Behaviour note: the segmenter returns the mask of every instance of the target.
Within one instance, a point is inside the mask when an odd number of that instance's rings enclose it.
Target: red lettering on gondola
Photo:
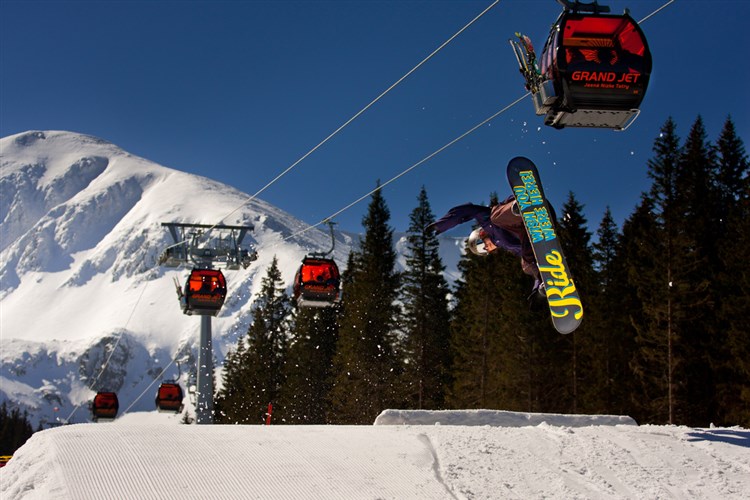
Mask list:
[[[637,83],[638,80],[641,75],[637,73],[623,73],[617,83]]]
[[[599,72],[579,71],[575,71],[571,74],[571,78],[573,81],[596,82],[605,82],[628,83],[637,83],[639,78],[641,75],[637,73],[624,73],[620,74],[618,79],[617,73],[613,72]]]
[[[616,72],[600,72],[578,71],[574,71],[571,76],[572,80],[576,81],[595,82],[612,82],[616,80]]]

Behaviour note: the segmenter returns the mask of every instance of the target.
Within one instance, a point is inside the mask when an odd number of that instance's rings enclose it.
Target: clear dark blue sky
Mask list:
[[[68,130],[98,136],[162,165],[213,178],[253,194],[315,146],[491,4],[493,0],[303,1],[1,1],[0,6],[0,135],[5,136],[32,129]],[[746,146],[750,137],[750,99],[747,95],[750,1],[676,1],[642,25],[653,53],[654,70],[639,120],[626,132],[574,129],[556,130],[544,127],[528,99],[384,189],[394,230],[405,231],[421,185],[425,186],[436,217],[458,202],[486,203],[490,193],[509,194],[503,171],[509,158],[526,155],[539,165],[548,196],[559,209],[571,190],[584,206],[591,230],[595,230],[609,205],[618,224],[630,215],[649,182],[645,172],[653,143],[666,119],[672,115],[682,138],[700,114],[713,141],[730,113]],[[259,196],[309,223],[317,223],[425,157],[526,93],[507,40],[518,30],[529,35],[539,50],[561,7],[553,0],[503,0],[374,106]],[[641,20],[668,0],[602,0],[617,13],[628,7],[634,19]],[[335,218],[341,230],[360,231],[369,198]]]

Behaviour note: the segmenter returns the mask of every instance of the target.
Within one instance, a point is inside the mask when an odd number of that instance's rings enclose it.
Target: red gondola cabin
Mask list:
[[[116,417],[119,409],[119,402],[115,392],[103,392],[99,391],[96,395],[91,406],[93,421],[104,420],[111,420]]]
[[[179,413],[182,409],[183,405],[183,392],[180,385],[175,382],[163,382],[158,389],[155,400],[156,406],[159,411]]]
[[[299,306],[304,307],[329,307],[340,301],[340,276],[338,268],[334,260],[314,257],[305,257],[295,277],[293,288],[293,295]]]
[[[652,65],[652,57],[644,34],[636,21],[626,12],[621,15],[604,14],[610,9],[596,5],[568,2],[575,10],[565,9],[553,26],[540,58],[538,76],[527,76],[527,83],[533,94],[536,115],[545,115],[545,124],[556,128],[571,127],[593,127],[619,129],[626,129],[638,115],[640,106],[648,86]],[[592,12],[581,12],[577,8],[594,10]]]
[[[216,316],[222,308],[227,292],[225,277],[220,270],[206,269],[193,269],[184,287],[184,293],[181,299],[183,306],[183,312],[186,314],[207,315]]]

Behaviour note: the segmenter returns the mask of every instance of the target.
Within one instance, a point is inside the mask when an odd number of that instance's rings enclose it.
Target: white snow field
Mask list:
[[[385,411],[374,426],[211,426],[179,425],[177,417],[154,413],[130,413],[110,423],[68,425],[36,433],[0,471],[1,496],[4,500],[21,499],[440,499],[620,498],[637,499],[689,498],[704,499],[744,499],[750,492],[750,431],[739,428],[700,429],[674,426],[638,426],[627,417],[526,414],[486,411],[421,412]],[[386,421],[402,425],[381,425]]]

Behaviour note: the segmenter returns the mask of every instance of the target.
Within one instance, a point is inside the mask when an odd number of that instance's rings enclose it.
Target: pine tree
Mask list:
[[[661,133],[654,145],[655,158],[649,161],[649,176],[653,181],[649,198],[644,200],[630,225],[637,228],[632,245],[630,280],[642,303],[643,315],[635,325],[637,331],[638,355],[634,361],[634,370],[638,377],[645,400],[641,401],[643,412],[648,420],[655,423],[675,423],[679,381],[676,377],[676,367],[681,357],[677,349],[679,314],[677,291],[679,269],[676,263],[678,249],[682,247],[679,230],[678,189],[677,180],[681,151],[674,121],[670,118],[661,129]]]
[[[451,334],[451,346],[453,365],[452,386],[446,396],[449,406],[453,408],[495,408],[499,391],[493,368],[498,365],[497,356],[496,336],[491,316],[499,301],[493,299],[493,285],[497,284],[496,278],[509,275],[498,272],[509,259],[497,258],[493,255],[487,258],[475,256],[466,248],[458,266],[462,278],[456,282],[455,305],[450,326]],[[493,192],[490,197],[490,206],[498,203],[498,196]]]
[[[279,398],[279,404],[281,421],[285,423],[302,424],[326,424],[327,402],[333,383],[333,358],[338,338],[338,326],[339,306],[321,308],[302,308],[297,310],[286,359],[284,382]]]
[[[0,455],[8,456],[14,454],[16,450],[22,446],[32,435],[34,431],[29,421],[27,412],[21,413],[19,409],[15,407],[9,410],[5,400],[0,407]]]
[[[573,334],[566,336],[570,361],[568,366],[560,366],[558,373],[569,373],[571,401],[570,411],[576,413],[585,409],[591,411],[600,406],[597,394],[602,371],[600,364],[595,362],[601,359],[596,348],[603,342],[597,338],[598,329],[590,328],[588,324],[596,324],[596,309],[585,308],[586,316],[582,324]],[[558,220],[559,236],[577,289],[584,304],[598,295],[593,266],[593,256],[590,243],[591,235],[587,228],[587,221],[583,213],[583,207],[577,200],[571,191],[563,207],[563,218]]]
[[[653,354],[644,354],[660,344],[664,350],[664,362],[660,368],[666,380],[666,422],[695,425],[708,425],[706,420],[715,408],[711,395],[713,383],[709,360],[712,356],[705,344],[706,333],[710,336],[714,322],[707,310],[711,304],[709,290],[711,267],[710,246],[699,241],[699,228],[706,233],[712,211],[706,204],[712,199],[712,162],[709,155],[701,120],[697,119],[684,146],[680,148],[674,123],[670,118],[654,146],[655,158],[649,162],[649,175],[653,181],[650,193],[657,231],[642,241],[640,269],[651,267],[647,272],[639,272],[635,285],[642,299],[646,322],[637,326],[641,364]],[[659,379],[652,377],[650,381],[642,379],[643,384],[659,385]],[[639,366],[636,372],[644,374],[644,366]]]
[[[217,398],[217,423],[262,423],[269,403],[275,403],[283,382],[283,367],[285,360],[287,339],[289,331],[288,319],[291,311],[290,300],[286,293],[275,255],[266,275],[262,280],[261,288],[252,307],[253,321],[248,330],[247,337],[239,339],[237,349],[228,358],[223,388],[219,392]]]
[[[750,166],[743,142],[737,135],[733,122],[728,117],[716,143],[717,181],[717,190],[720,196],[718,204],[722,211],[718,241],[720,260],[716,286],[719,299],[717,307],[720,316],[718,345],[724,345],[725,349],[720,359],[715,360],[717,376],[717,399],[720,409],[716,424],[750,426],[750,336],[748,332],[748,312],[750,308],[750,274],[742,257],[750,244],[750,232],[746,229],[750,216]]]
[[[603,217],[597,231],[597,241],[593,245],[594,268],[597,273],[598,283],[603,291],[615,282],[614,271],[617,252],[620,242],[620,236],[609,205],[607,206]]]
[[[716,182],[719,195],[718,205],[725,208],[736,207],[741,211],[743,201],[747,201],[747,177],[750,172],[750,166],[743,142],[737,135],[734,123],[731,118],[727,118],[717,141],[714,152],[716,156],[717,170]]]
[[[331,411],[328,420],[333,423],[358,424],[371,424],[379,413],[386,408],[403,405],[404,395],[398,383],[403,367],[397,333],[399,310],[396,301],[401,279],[395,269],[396,257],[393,241],[393,230],[387,225],[391,215],[379,188],[372,196],[367,215],[362,219],[366,234],[360,244],[361,249],[350,257],[351,269],[343,279],[343,310],[339,331],[339,341],[334,359],[335,373],[335,383],[330,395]]]
[[[611,211],[608,206],[597,231],[597,242],[593,244],[594,266],[597,278],[597,294],[590,300],[591,304],[590,310],[595,311],[598,346],[601,372],[601,381],[599,397],[602,407],[593,409],[594,413],[625,414],[630,413],[629,395],[632,387],[629,363],[634,354],[635,347],[634,340],[635,334],[629,322],[626,312],[633,309],[637,301],[632,292],[626,285],[627,281],[626,270],[622,239],[612,216]]]
[[[678,220],[681,244],[676,255],[675,261],[679,267],[678,306],[682,317],[678,324],[680,333],[679,342],[683,358],[679,373],[684,385],[684,395],[681,406],[682,422],[689,425],[708,425],[715,420],[717,409],[715,397],[714,360],[719,358],[717,340],[719,335],[715,305],[718,297],[714,288],[715,273],[718,269],[718,247],[721,213],[717,203],[719,196],[715,188],[716,170],[715,156],[708,142],[702,119],[697,117],[683,145],[677,179],[679,197],[677,202],[681,216]]]
[[[246,338],[239,338],[236,348],[227,353],[223,368],[223,386],[217,393],[214,403],[215,419],[217,424],[228,423],[237,424],[256,423],[258,421],[251,421],[250,415],[253,410],[250,406],[252,388],[248,384],[249,377],[248,362],[246,351]]]
[[[453,384],[448,396],[449,406],[456,408],[482,408],[527,411],[560,411],[570,401],[569,394],[561,386],[561,377],[550,377],[553,367],[561,364],[555,360],[561,351],[561,337],[552,326],[547,309],[532,312],[526,299],[531,291],[532,279],[521,271],[520,258],[504,251],[498,251],[486,257],[479,257],[467,252],[458,264],[463,277],[458,281],[455,296],[456,303],[451,324],[451,341],[453,352]],[[490,205],[497,203],[497,198],[493,197]]]
[[[619,255],[625,269],[625,289],[629,293],[623,297],[626,301],[634,294],[636,298],[623,304],[622,308],[635,332],[635,350],[629,366],[633,375],[632,407],[629,414],[641,423],[663,423],[669,421],[671,404],[671,344],[672,338],[662,331],[667,309],[663,305],[663,300],[666,295],[663,269],[658,268],[662,241],[654,211],[654,200],[644,194],[636,210],[623,224],[621,244]]]
[[[445,403],[445,391],[449,383],[450,365],[450,316],[448,300],[449,288],[443,274],[444,268],[439,253],[439,241],[434,233],[425,228],[436,220],[430,207],[426,191],[423,186],[418,198],[418,205],[411,214],[407,236],[406,269],[403,278],[402,301],[404,305],[404,324],[409,367],[406,374],[411,391],[411,406],[422,409],[442,409]]]

